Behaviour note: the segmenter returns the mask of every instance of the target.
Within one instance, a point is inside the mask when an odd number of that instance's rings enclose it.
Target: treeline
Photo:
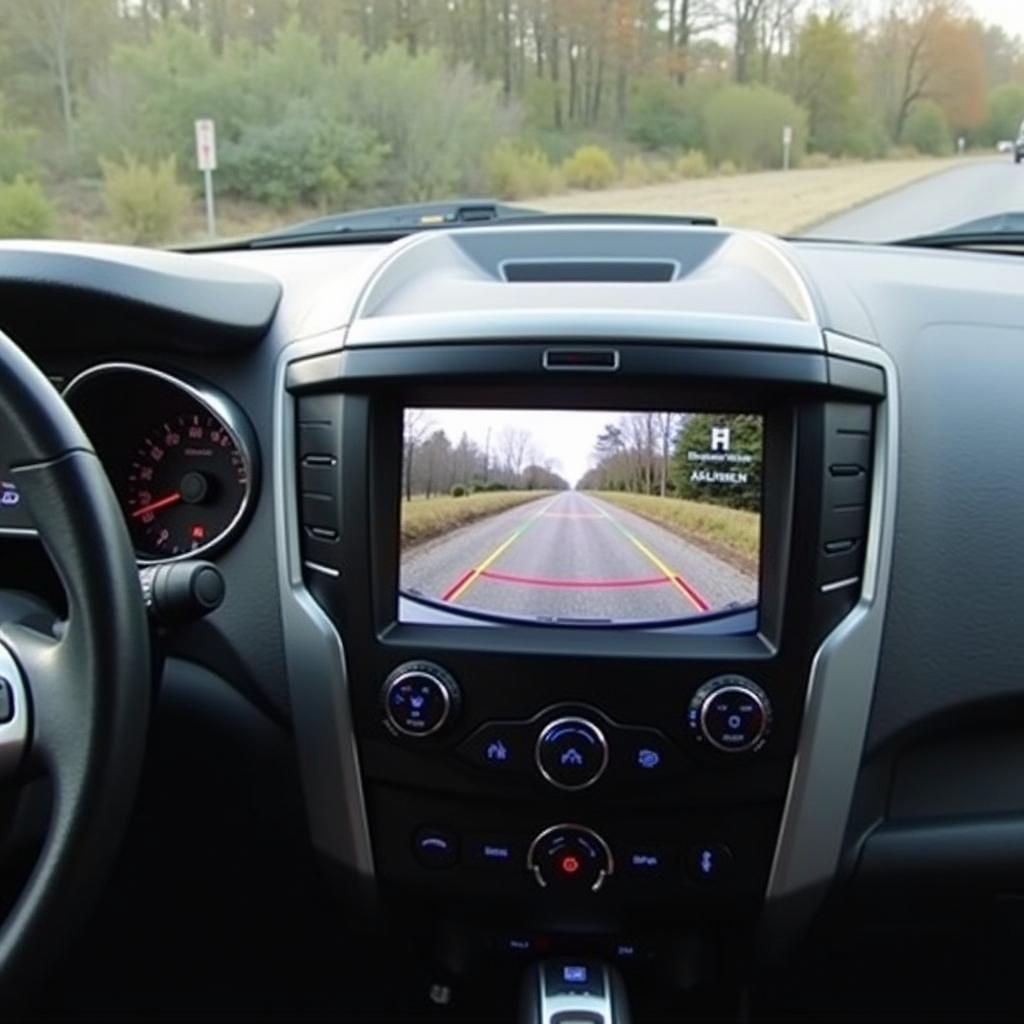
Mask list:
[[[983,146],[1013,136],[1024,113],[1024,61],[1020,39],[969,16],[956,0],[891,0],[822,6],[812,0],[129,0],[0,0],[0,231],[35,224],[40,234],[54,227],[46,196],[69,180],[98,183],[110,222],[131,241],[172,237],[200,179],[194,168],[193,121],[208,116],[218,123],[218,193],[281,210],[297,204],[323,209],[481,193],[520,197],[568,187],[592,188],[781,165],[783,125],[793,128],[793,161],[880,156],[900,147],[927,153],[949,152],[958,138]]]
[[[628,414],[605,426],[595,442],[592,466],[576,485],[579,490],[606,490],[637,494],[680,498],[756,511],[760,509],[762,481],[762,429],[760,416],[745,414],[691,414],[646,412]],[[729,428],[728,460],[706,469],[706,464],[691,458],[690,452],[707,453],[711,450],[712,427]],[[731,477],[716,482],[713,476],[716,470]]]
[[[552,469],[552,463],[544,458],[529,431],[508,427],[487,433],[483,448],[463,433],[454,446],[443,429],[438,429],[427,413],[421,410],[408,410],[405,417],[403,443],[403,494],[407,501],[417,496],[428,498],[444,493],[457,497],[482,491],[519,490],[566,490],[569,483]]]

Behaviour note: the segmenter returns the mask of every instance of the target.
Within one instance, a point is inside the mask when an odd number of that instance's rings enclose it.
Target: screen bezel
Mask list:
[[[369,525],[369,627],[379,643],[422,650],[469,649],[516,652],[528,648],[550,651],[591,653],[606,646],[609,651],[636,655],[752,659],[770,658],[777,652],[781,636],[789,559],[789,536],[794,510],[796,411],[790,396],[758,383],[708,387],[708,383],[618,378],[613,385],[588,379],[585,391],[578,380],[519,379],[503,377],[448,385],[419,380],[378,381],[371,394],[347,395],[345,438],[353,446],[352,457],[366,459],[365,517]],[[399,546],[403,409],[417,407],[463,407],[626,409],[638,412],[680,407],[693,412],[757,413],[763,417],[762,523],[760,547],[758,625],[755,633],[704,633],[684,626],[667,629],[557,624],[506,624],[481,630],[458,625],[409,623],[398,620]]]
[[[757,593],[753,601],[739,608],[710,608],[704,613],[647,619],[638,617],[614,622],[558,621],[533,620],[527,616],[504,615],[500,612],[470,605],[449,607],[437,599],[409,595],[401,590],[402,549],[400,531],[398,539],[399,580],[396,586],[396,621],[404,625],[440,625],[501,628],[514,626],[612,631],[630,630],[653,631],[673,631],[683,635],[707,631],[720,636],[739,636],[757,634],[760,622],[761,592],[761,539],[764,526],[764,503],[765,417],[762,411],[743,409],[740,414],[759,416],[761,437],[758,452],[758,493],[759,545],[756,570]],[[665,407],[646,409],[612,407],[598,410],[579,407],[552,406],[506,407],[490,403],[486,406],[476,405],[441,406],[437,405],[405,406],[401,412],[403,419],[409,411],[441,412],[457,409],[479,414],[483,419],[493,412],[520,414],[525,427],[530,411],[568,413],[600,412],[610,418],[648,412],[694,415],[695,410]],[[406,451],[403,438],[401,453],[399,499],[399,522],[401,522]],[[734,410],[698,410],[714,415],[736,415]],[[403,608],[423,610],[421,615],[403,618]]]

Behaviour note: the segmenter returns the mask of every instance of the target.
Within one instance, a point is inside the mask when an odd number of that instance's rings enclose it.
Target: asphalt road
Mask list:
[[[1010,211],[1024,211],[1024,164],[1016,165],[1009,154],[987,160],[966,162],[963,166],[944,171],[857,207],[803,232],[805,236],[864,241],[891,241],[933,232],[979,218]]]
[[[401,589],[452,605],[517,616],[581,620],[676,619],[757,601],[757,581],[703,549],[638,516],[603,501],[570,491],[529,503],[472,524],[408,551],[403,557],[400,576]]]

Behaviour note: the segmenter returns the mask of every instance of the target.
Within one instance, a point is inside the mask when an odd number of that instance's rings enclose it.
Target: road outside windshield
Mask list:
[[[762,473],[762,419],[754,414],[477,409],[408,409],[405,414],[402,484],[400,586],[403,596],[451,612],[476,612],[498,619],[603,625],[672,622],[749,609],[757,603]]]
[[[901,238],[1024,207],[1024,139],[1016,145],[1024,113],[1024,2],[993,0],[363,0],[0,0],[0,237],[81,239],[158,246],[232,241],[333,213],[457,197],[492,197],[542,211],[712,215],[725,225],[864,240]]]

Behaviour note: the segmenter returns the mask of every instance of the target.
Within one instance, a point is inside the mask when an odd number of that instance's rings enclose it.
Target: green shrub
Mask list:
[[[303,201],[341,205],[353,193],[366,194],[381,172],[386,151],[369,132],[354,125],[331,121],[305,103],[295,102],[279,122],[245,126],[237,142],[228,142],[221,147],[220,182],[224,190],[239,196],[279,208]]]
[[[705,177],[710,173],[710,169],[707,158],[704,152],[699,150],[692,150],[680,156],[676,162],[675,169],[678,175],[684,178],[700,178]]]
[[[567,184],[572,187],[594,190],[606,188],[613,184],[618,176],[618,170],[612,157],[603,147],[596,145],[584,145],[576,150],[574,154],[563,163],[562,170]]]
[[[738,169],[731,159],[727,159],[718,164],[717,169],[718,176],[732,176],[738,173]]]
[[[648,150],[698,148],[702,143],[698,102],[699,98],[691,87],[683,88],[662,75],[641,78],[636,84],[630,96],[627,123],[627,135],[631,141]]]
[[[489,492],[496,492],[509,490],[509,486],[501,481],[495,480],[485,484],[482,489]]]
[[[181,221],[190,201],[190,191],[178,182],[176,174],[176,159],[172,156],[150,165],[126,154],[122,164],[102,160],[103,198],[107,211],[116,231],[124,240],[134,244],[164,242],[181,233]]]
[[[487,157],[486,166],[491,192],[499,197],[511,199],[545,195],[557,190],[559,182],[556,170],[545,153],[535,146],[522,144],[510,139],[504,139],[493,148]]]
[[[31,144],[35,141],[37,133],[34,129],[18,127],[10,123],[6,113],[6,102],[0,93],[0,182],[13,182],[19,175],[28,178],[35,177],[35,164],[30,153]]]
[[[985,119],[979,133],[982,142],[992,145],[999,141],[1016,139],[1019,127],[1024,119],[1024,86],[1016,83],[1007,83],[996,88],[987,96]]]
[[[919,153],[931,155],[942,155],[952,151],[953,145],[951,133],[944,112],[938,104],[930,100],[924,100],[916,102],[908,115],[901,137],[901,141],[914,147]]]
[[[799,162],[805,148],[807,115],[790,97],[761,85],[746,86],[732,85],[717,92],[705,107],[705,130],[709,154],[716,163],[728,160],[745,169],[752,170],[782,167],[783,157],[782,131],[788,124],[793,130],[791,157],[794,164]]]
[[[47,237],[52,233],[55,221],[54,209],[38,183],[17,175],[12,183],[0,184],[0,237]]]
[[[467,496],[467,490],[465,486],[461,484],[456,484],[452,486],[450,493],[452,497],[463,497]]]
[[[635,155],[624,160],[621,175],[622,183],[628,186],[639,186],[663,183],[672,180],[675,176],[674,167],[670,161],[660,158],[651,158]]]

